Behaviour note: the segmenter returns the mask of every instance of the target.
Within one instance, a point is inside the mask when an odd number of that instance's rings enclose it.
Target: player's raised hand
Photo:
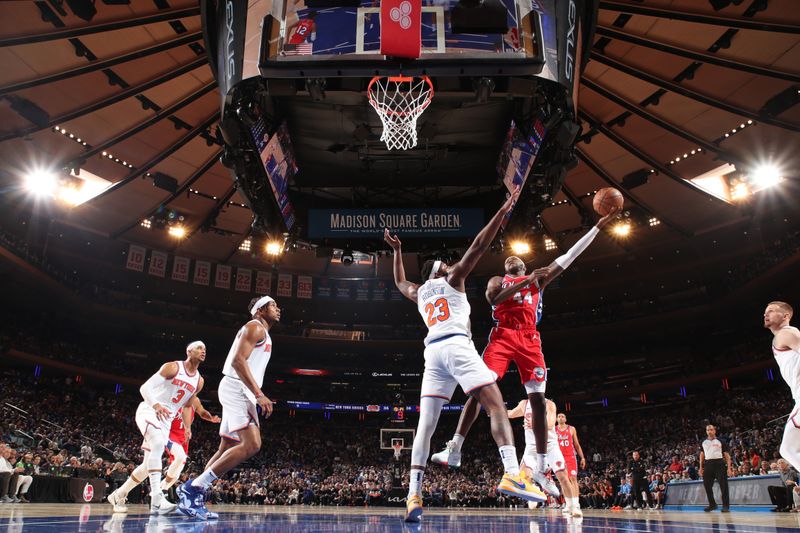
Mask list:
[[[507,199],[501,207],[501,211],[503,211],[507,213],[511,211],[519,197],[521,189],[518,185],[512,192],[507,195]]]
[[[401,249],[401,242],[395,233],[395,235],[391,235],[388,228],[385,228],[384,233],[384,239],[387,244],[396,252]]]
[[[169,410],[165,407],[157,403],[153,405],[153,409],[155,412],[158,419],[162,421],[166,421],[171,418],[171,414]]]
[[[622,209],[622,206],[614,206],[607,215],[603,216],[597,223],[596,226],[602,229],[606,225],[618,215]]]

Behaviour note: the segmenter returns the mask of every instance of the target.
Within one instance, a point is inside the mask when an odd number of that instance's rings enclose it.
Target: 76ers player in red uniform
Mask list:
[[[486,297],[493,308],[493,317],[496,321],[483,356],[487,366],[501,380],[512,360],[517,365],[522,382],[526,390],[533,415],[533,428],[538,457],[537,467],[532,478],[548,493],[558,496],[559,492],[554,483],[545,476],[547,434],[545,400],[547,373],[537,324],[541,317],[542,294],[545,287],[560,274],[590,245],[601,229],[615,217],[620,209],[615,208],[605,216],[566,252],[546,267],[538,269],[526,276],[525,263],[514,255],[505,260],[505,277],[493,277],[487,286]],[[445,450],[432,456],[431,461],[453,467],[460,466],[462,445],[465,437],[478,415],[479,406],[474,398],[470,397],[464,407],[455,434]]]
[[[202,405],[198,397],[194,397],[176,418],[172,421],[167,448],[170,464],[165,477],[161,484],[161,490],[165,492],[177,481],[185,465],[188,455],[192,424],[196,413],[202,419],[212,423],[219,424],[221,420],[219,416],[211,415]]]
[[[555,427],[558,443],[566,465],[566,470],[572,489],[574,496],[571,501],[566,501],[565,509],[572,512],[574,515],[580,513],[579,495],[579,489],[577,479],[577,475],[578,469],[577,465],[576,452],[580,457],[580,465],[582,469],[586,466],[585,456],[578,440],[577,433],[574,427],[566,424],[567,419],[564,413],[557,414],[557,423]]]

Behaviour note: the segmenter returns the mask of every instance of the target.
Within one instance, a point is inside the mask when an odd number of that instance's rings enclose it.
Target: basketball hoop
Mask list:
[[[400,459],[403,446],[403,444],[401,443],[392,443],[392,448],[394,452],[394,459]]]
[[[397,76],[377,76],[372,78],[367,89],[369,101],[378,114],[383,125],[383,131],[380,140],[384,142],[389,150],[396,149],[407,150],[417,145],[417,133],[416,128],[417,120],[433,99],[434,92],[432,83],[428,76],[417,77]]]

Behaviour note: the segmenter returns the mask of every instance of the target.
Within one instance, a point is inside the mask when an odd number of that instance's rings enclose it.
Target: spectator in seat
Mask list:
[[[683,472],[684,466],[679,459],[678,455],[673,455],[671,464],[669,465],[668,470],[672,472],[679,473]]]
[[[14,499],[15,499],[22,503],[30,503],[26,496],[26,495],[32,483],[35,472],[33,461],[33,454],[27,453],[17,462],[15,470],[19,476],[14,493]]]
[[[7,445],[0,443],[0,503],[14,503],[14,499],[11,497],[11,493],[16,489],[17,481],[19,476],[14,465],[9,461],[12,456],[11,450]]]
[[[768,491],[772,503],[776,506],[772,511],[783,512],[789,512],[792,508],[794,490],[798,485],[798,472],[783,459],[781,459],[777,462],[780,475],[781,485],[769,486]]]

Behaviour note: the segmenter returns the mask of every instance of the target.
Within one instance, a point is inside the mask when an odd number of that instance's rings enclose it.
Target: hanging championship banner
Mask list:
[[[151,253],[150,261],[148,270],[148,274],[162,278],[165,277],[167,260],[168,257],[166,253],[153,250]]]
[[[298,276],[297,291],[297,298],[302,299],[312,299],[312,286],[313,284],[311,276]]]
[[[271,293],[272,274],[271,272],[257,271],[256,278],[256,285],[255,292],[260,295],[267,295]]]
[[[320,278],[314,286],[314,289],[316,293],[316,298],[329,298],[332,296],[331,289],[331,281],[327,278]]]
[[[355,291],[355,299],[358,301],[368,301],[370,292],[371,280],[363,280],[358,282]]]
[[[336,298],[343,300],[348,300],[352,298],[352,282],[348,280],[338,280],[338,283],[336,287]]]
[[[387,285],[386,281],[382,280],[376,280],[373,286],[372,291],[372,301],[383,301],[387,300]]]
[[[193,283],[198,285],[209,286],[210,282],[211,265],[210,262],[204,261],[196,261],[193,279]]]
[[[132,244],[129,247],[129,251],[127,256],[126,269],[142,272],[144,268],[144,264],[146,249],[143,247]]]
[[[185,257],[175,256],[173,261],[172,278],[174,280],[183,282],[187,282],[188,280],[190,264],[190,259]]]
[[[292,296],[292,274],[279,274],[278,279],[277,296],[290,297]]]
[[[249,269],[239,267],[238,269],[237,267],[235,290],[243,292],[250,292],[252,283],[252,271]]]
[[[216,269],[215,282],[215,288],[230,289],[231,273],[231,267],[226,265],[217,265]]]

